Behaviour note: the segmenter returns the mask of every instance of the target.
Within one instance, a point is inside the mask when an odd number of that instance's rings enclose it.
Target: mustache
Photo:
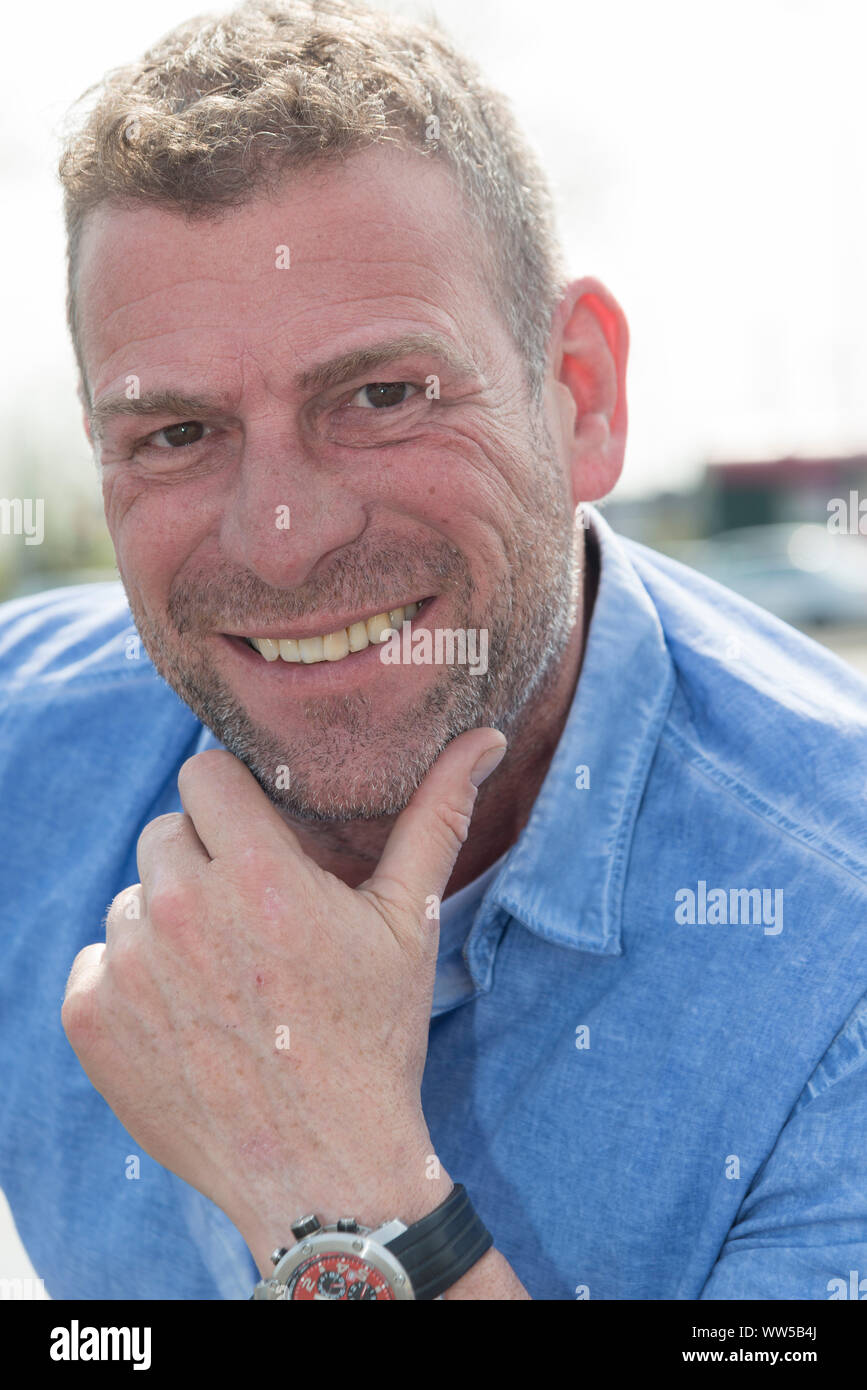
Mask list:
[[[188,575],[172,585],[166,613],[179,634],[261,623],[262,627],[300,621],[312,615],[338,614],[377,608],[379,604],[429,596],[447,586],[469,603],[477,587],[457,548],[447,545],[437,548],[435,559],[419,554],[419,567],[413,575],[406,572],[407,542],[398,549],[379,549],[366,562],[355,557],[334,562],[327,576],[293,589],[273,589],[264,585],[259,577],[245,570],[232,577],[224,569],[208,576]],[[422,568],[426,577],[417,577]]]

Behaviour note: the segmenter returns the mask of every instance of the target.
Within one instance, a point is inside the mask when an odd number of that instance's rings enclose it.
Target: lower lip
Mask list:
[[[395,670],[395,665],[385,667],[380,658],[381,649],[386,643],[371,643],[365,648],[336,661],[323,660],[315,663],[288,662],[279,657],[269,662],[243,638],[221,633],[222,639],[251,670],[256,670],[265,678],[301,692],[327,692],[355,686],[371,678],[377,670]],[[435,598],[410,620],[412,633],[428,626],[427,620],[437,603]]]

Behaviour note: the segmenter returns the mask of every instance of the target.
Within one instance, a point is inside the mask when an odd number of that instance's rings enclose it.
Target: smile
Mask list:
[[[323,661],[339,662],[351,654],[362,651],[370,645],[381,644],[385,639],[384,634],[393,629],[400,630],[402,622],[412,619],[431,600],[426,598],[391,610],[386,610],[367,619],[329,633],[299,639],[283,638],[250,637],[243,639],[268,662],[279,660],[289,663],[315,664]]]

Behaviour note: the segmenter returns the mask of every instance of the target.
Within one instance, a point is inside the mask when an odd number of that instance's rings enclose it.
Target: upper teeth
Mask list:
[[[404,619],[411,619],[419,610],[420,602],[413,602],[405,606],[387,611],[329,634],[300,639],[249,638],[252,644],[267,661],[274,661],[279,657],[288,662],[312,663],[341,660],[351,652],[361,651],[372,643],[381,643],[386,630],[400,627]]]

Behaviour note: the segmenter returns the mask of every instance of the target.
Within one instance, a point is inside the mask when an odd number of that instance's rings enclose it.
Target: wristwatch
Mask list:
[[[276,1249],[270,1257],[275,1268],[272,1277],[259,1281],[250,1299],[329,1301],[379,1300],[434,1300],[461,1278],[493,1245],[493,1239],[472,1206],[463,1185],[457,1183],[447,1198],[425,1217],[408,1226],[397,1217],[374,1229],[362,1226],[350,1216],[324,1227],[314,1213],[291,1223],[297,1242],[293,1247]]]

